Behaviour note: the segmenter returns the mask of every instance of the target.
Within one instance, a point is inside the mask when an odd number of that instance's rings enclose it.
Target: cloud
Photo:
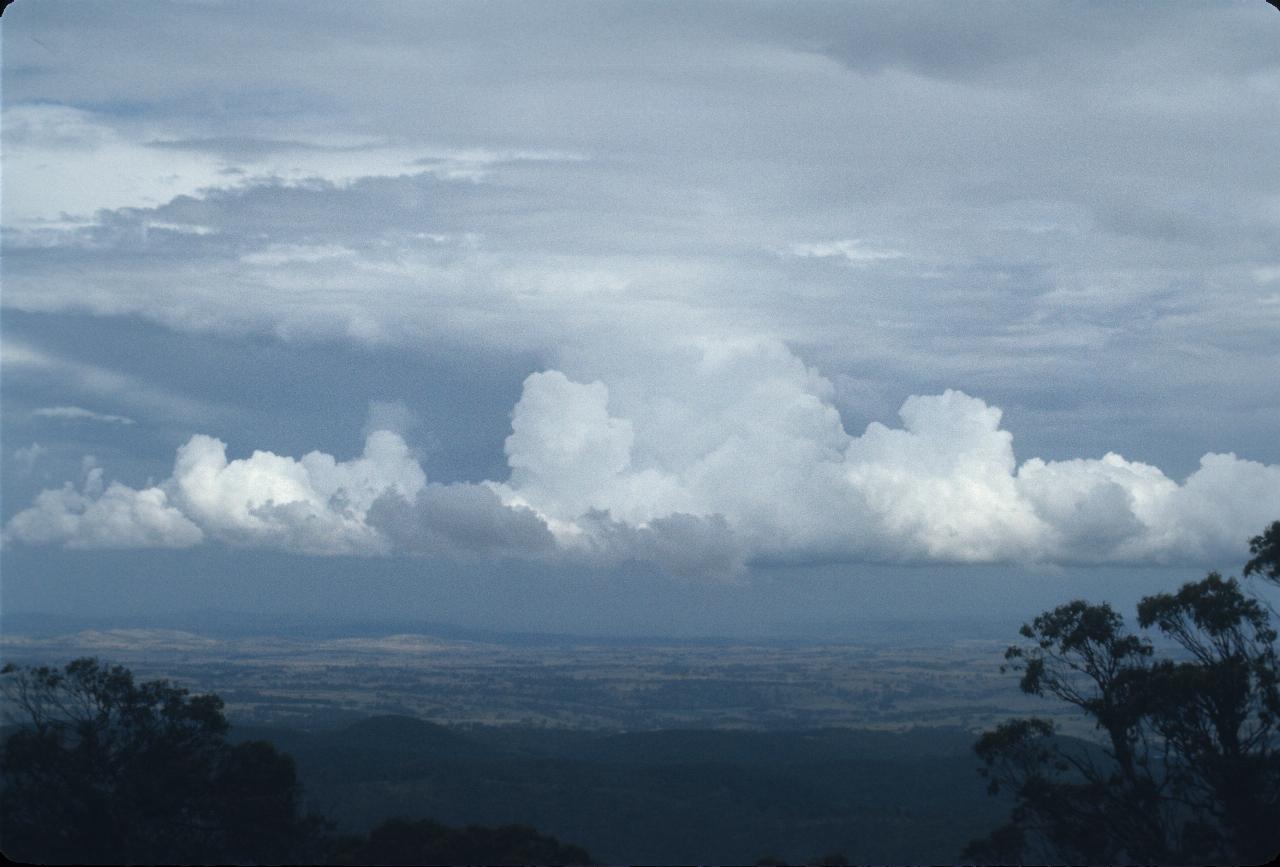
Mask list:
[[[370,407],[365,452],[351,460],[257,452],[233,459],[217,438],[192,437],[160,485],[89,484],[47,491],[8,524],[6,539],[84,546],[204,542],[322,554],[399,552],[651,561],[674,573],[734,575],[746,564],[813,560],[1088,563],[1217,562],[1277,515],[1277,334],[1278,164],[1265,149],[1277,83],[1272,15],[1259,4],[1180,5],[1088,16],[1044,2],[995,11],[935,2],[925,14],[888,4],[703,6],[674,15],[646,6],[564,16],[513,9],[501,22],[478,7],[360,6],[306,19],[267,3],[227,14],[187,3],[155,16],[142,7],[64,10],[44,2],[15,7],[40,38],[5,45],[5,307],[45,315],[140,317],[184,332],[275,335],[280,356],[310,340],[309,360],[336,342],[399,352],[409,368],[427,345],[461,361],[510,353],[530,375],[512,412],[506,472],[453,472],[474,484],[430,484],[407,440],[411,419],[393,406]],[[42,395],[26,405],[80,404],[213,433],[235,429],[229,407],[197,403],[191,378],[172,389],[15,343],[6,332],[3,373]],[[225,364],[213,394],[269,395],[290,388],[288,369]],[[164,369],[185,347],[180,339],[131,365]],[[356,421],[369,394],[349,401]]]
[[[367,554],[387,552],[385,539],[364,520],[372,503],[389,490],[411,500],[426,483],[425,475],[400,437],[385,431],[369,434],[362,456],[343,463],[322,452],[312,452],[298,459],[258,450],[247,458],[228,461],[224,442],[199,434],[178,450],[171,482],[175,501],[212,536],[235,545],[270,547],[310,554]]]
[[[109,368],[82,362],[50,353],[18,339],[6,338],[0,346],[0,361],[7,377],[19,376],[34,379],[43,383],[56,383],[58,388],[113,403],[122,403],[151,416],[186,422],[197,421],[203,422],[232,415],[234,411],[224,406],[206,403],[176,392],[156,387],[141,379]],[[116,424],[128,424],[125,416],[99,415],[92,419],[81,412],[91,412],[75,406],[60,406],[34,410],[33,415],[66,420],[110,421]]]
[[[224,442],[198,434],[177,450],[172,476],[159,485],[139,490],[114,482],[103,488],[103,470],[87,462],[87,478],[81,491],[70,486],[41,492],[32,506],[14,515],[5,526],[5,539],[32,544],[59,544],[74,548],[123,547],[188,547],[209,538],[236,546],[268,548],[317,555],[387,553],[387,540],[364,520],[374,501],[388,492],[412,500],[427,481],[399,435],[383,431],[370,433],[361,456],[343,463],[326,454],[314,451],[298,459],[257,450],[247,458],[228,460]]]
[[[615,489],[620,475],[629,467],[633,436],[631,422],[609,416],[607,405],[608,389],[599,381],[586,384],[572,382],[562,373],[555,370],[533,374],[525,380],[523,394],[512,415],[512,431],[504,446],[512,472],[508,491],[519,491],[521,498],[539,503],[545,513],[574,517],[586,512],[601,491]]]
[[[33,470],[36,463],[48,454],[49,450],[37,442],[32,442],[30,446],[16,448],[12,453],[12,460],[20,467],[22,472],[28,474]]]
[[[847,239],[825,242],[793,243],[786,249],[790,255],[805,258],[840,258],[851,264],[865,264],[878,261],[904,258],[905,254],[897,250],[872,246],[859,239]]]
[[[69,421],[89,421],[108,424],[132,425],[136,422],[129,417],[113,414],[100,413],[76,406],[37,407],[31,414],[36,417]]]
[[[398,494],[389,492],[373,503],[368,516],[369,523],[385,534],[397,550],[418,554],[441,554],[462,557],[479,555],[491,557],[500,556],[534,557],[552,553],[556,542],[544,522],[529,509],[505,506],[488,486],[471,484],[444,485],[432,483],[420,491],[413,503]]]
[[[266,140],[249,136],[200,139],[153,138],[150,129],[130,126],[107,114],[66,105],[12,102],[3,109],[6,178],[5,225],[17,228],[63,228],[91,223],[97,210],[150,206],[213,189],[265,182],[304,184],[320,181],[340,185],[362,178],[428,173],[445,179],[481,180],[493,166],[511,163],[583,159],[581,154],[557,151],[412,146],[361,136],[326,135],[322,140]],[[290,250],[261,254],[273,261],[290,261]]]
[[[909,397],[898,411],[904,427],[895,430],[873,421],[861,436],[852,440],[844,456],[844,476],[871,514],[871,520],[892,553],[899,557],[976,562],[1035,559],[1042,523],[1017,493],[1011,433],[1000,429],[1001,411],[961,392],[949,390],[940,395]]]
[[[275,244],[262,250],[240,256],[240,261],[246,265],[275,267],[285,265],[326,263],[335,260],[349,260],[355,257],[355,251],[338,245]]]
[[[1246,4],[1114,11],[1092,20],[1043,2],[1020,5],[1017,14],[933,5],[926,15],[881,5],[763,4],[729,14],[715,5],[675,17],[639,8],[625,12],[626,28],[600,10],[584,11],[569,29],[544,12],[519,15],[520,45],[480,10],[372,10],[299,28],[297,16],[269,6],[235,15],[253,39],[235,38],[212,9],[66,16],[49,4],[25,13],[41,40],[14,42],[6,56],[6,222],[84,217],[40,256],[7,231],[6,304],[33,310],[82,310],[149,317],[178,328],[417,344],[462,336],[472,347],[519,339],[544,352],[609,324],[703,334],[746,331],[819,348],[851,369],[892,368],[897,396],[955,381],[999,398],[1000,361],[1049,366],[1101,400],[1123,406],[1152,382],[1180,384],[1179,401],[1148,401],[1148,415],[1204,392],[1191,372],[1173,372],[1189,345],[1205,339],[1222,352],[1189,365],[1255,394],[1274,377],[1275,304],[1261,303],[1252,272],[1275,265],[1277,174],[1264,149],[1275,84],[1272,21]],[[420,250],[411,237],[483,238],[473,249]],[[887,268],[823,268],[811,261],[873,262],[897,250],[912,254]],[[760,256],[796,238],[795,255]]]
[[[540,374],[527,379],[507,446],[512,475],[496,488],[507,502],[529,507],[543,517],[564,546],[591,547],[603,532],[599,514],[622,527],[649,528],[655,520],[680,514],[723,519],[749,560],[827,559],[956,562],[1204,562],[1237,553],[1245,534],[1280,515],[1280,467],[1241,460],[1234,455],[1208,455],[1181,485],[1160,470],[1110,453],[1100,459],[1018,461],[999,409],[956,390],[908,398],[899,410],[900,428],[873,421],[859,436],[849,435],[831,403],[831,384],[776,343],[714,344],[665,370],[666,361],[656,357],[642,377],[622,382],[617,396],[601,382],[576,383],[562,375]]]
[[[83,490],[76,490],[69,481],[60,489],[45,490],[38,494],[33,505],[13,516],[5,525],[3,537],[6,542],[16,541],[28,544],[58,544],[75,549],[182,548],[198,544],[205,539],[201,529],[170,502],[167,493],[157,486],[138,490],[114,482],[102,489],[100,468],[91,471]]]
[[[654,519],[640,526],[613,520],[607,512],[590,511],[577,521],[581,533],[568,538],[563,549],[567,558],[590,565],[610,565],[625,561],[634,561],[652,564],[667,574],[686,580],[706,580],[734,582],[743,579],[747,566],[747,547],[721,515],[702,516],[678,513]]]
[[[362,434],[366,436],[376,431],[389,431],[403,437],[418,425],[418,421],[410,407],[402,400],[383,401],[379,400],[371,400],[369,406]]]
[[[675,575],[733,578],[753,562],[856,561],[971,563],[1210,563],[1237,554],[1246,536],[1280,515],[1280,467],[1209,453],[1181,485],[1152,466],[1109,453],[1099,459],[1018,461],[1000,409],[957,390],[908,397],[899,410],[900,426],[872,422],[857,436],[846,431],[827,380],[776,341],[703,342],[654,353],[645,370],[582,383],[555,369],[531,374],[512,413],[506,480],[432,485],[401,434],[379,429],[368,434],[362,454],[346,462],[316,451],[297,459],[264,451],[229,460],[224,442],[199,434],[178,449],[171,478],[144,491],[102,482],[102,469],[90,466],[85,487],[44,491],[5,528],[9,540],[85,547],[195,544],[203,539],[317,555],[393,553],[567,558],[602,565],[641,559]],[[375,405],[373,415],[401,416],[402,406]]]

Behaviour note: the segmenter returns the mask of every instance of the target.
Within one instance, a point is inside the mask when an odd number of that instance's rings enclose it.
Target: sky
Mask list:
[[[1280,52],[1280,14],[1261,0],[1188,3],[388,3],[16,2],[0,22],[2,81],[0,361],[0,606],[4,612],[155,615],[206,610],[338,618],[396,616],[513,630],[688,635],[800,634],[895,618],[1022,618],[1079,595],[1128,607],[1141,596],[1246,560],[1248,539],[1280,516]]]

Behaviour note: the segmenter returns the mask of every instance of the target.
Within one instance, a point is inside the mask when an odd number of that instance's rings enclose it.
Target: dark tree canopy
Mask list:
[[[987,838],[973,842],[964,854],[981,860],[1015,863],[1067,860],[1089,862],[1264,863],[1280,852],[1280,743],[1276,637],[1264,606],[1243,592],[1238,582],[1213,573],[1174,592],[1145,597],[1138,605],[1138,624],[1170,640],[1161,655],[1148,637],[1127,633],[1122,618],[1108,606],[1075,601],[1042,614],[1020,631],[1029,642],[1006,651],[1007,667],[1019,672],[1024,692],[1060,700],[1081,710],[1103,736],[1101,745],[1062,737],[1048,720],[1012,720],[983,735],[975,746],[992,793],[1008,791],[1015,799],[1010,821]],[[1280,530],[1278,522],[1252,542],[1255,558],[1245,572],[1272,575]]]
[[[11,859],[49,863],[262,863],[312,860],[322,823],[299,813],[300,792],[293,760],[265,742],[227,743],[228,724],[218,696],[189,694],[165,681],[136,682],[129,670],[82,657],[61,668],[4,666],[3,692],[21,727],[6,739],[1,751],[0,846]]]
[[[1254,557],[1247,562],[1243,570],[1243,575],[1247,577],[1256,574],[1280,584],[1280,521],[1272,523],[1262,534],[1250,540],[1250,550]]]

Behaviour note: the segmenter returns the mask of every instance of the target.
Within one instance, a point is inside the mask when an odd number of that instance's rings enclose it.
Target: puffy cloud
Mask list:
[[[863,498],[880,533],[898,556],[960,561],[985,561],[1033,558],[1043,526],[1028,503],[1019,496],[1013,474],[1016,466],[1011,434],[1000,429],[1001,411],[961,392],[949,390],[940,396],[908,397],[899,412],[905,427],[895,430],[878,423],[870,424],[863,435],[851,442],[845,458],[847,481]]]
[[[1128,461],[1111,452],[1099,460],[1072,460],[1047,463],[1037,457],[1026,461],[1017,472],[1017,492],[1025,498],[1045,525],[1044,544],[1059,557],[1070,553],[1077,559],[1103,561],[1114,558],[1137,558],[1139,551],[1136,542],[1158,519],[1157,506],[1177,490],[1177,485],[1155,467]]]
[[[507,503],[527,506],[543,517],[566,549],[637,549],[630,531],[652,532],[666,518],[721,519],[745,560],[823,559],[967,562],[1202,562],[1237,553],[1245,535],[1280,515],[1280,469],[1226,455],[1206,455],[1199,469],[1180,485],[1157,468],[1109,454],[1100,459],[1018,462],[1000,410],[959,391],[907,398],[899,412],[901,427],[872,422],[859,437],[848,434],[832,405],[832,385],[775,341],[711,343],[676,358],[656,357],[641,377],[620,377],[617,393],[600,382],[582,385],[554,372],[530,376],[515,412],[507,450],[514,470],[508,482],[494,487]],[[701,543],[687,539],[691,558]]]
[[[512,472],[509,489],[522,492],[518,499],[537,503],[541,512],[576,517],[592,506],[600,493],[616,488],[618,477],[629,467],[633,436],[631,422],[611,417],[607,409],[608,391],[602,383],[576,384],[558,370],[532,374],[525,381],[522,397],[512,413],[512,433],[506,440],[505,449]]]
[[[101,468],[87,464],[87,478],[81,491],[68,484],[62,488],[40,492],[32,506],[14,515],[5,526],[5,539],[33,544],[59,543],[72,548],[187,547],[210,537],[230,544],[281,549],[305,554],[372,554],[390,551],[387,540],[365,520],[376,499],[390,492],[411,501],[426,484],[426,476],[399,435],[381,430],[368,435],[362,456],[343,463],[317,451],[297,459],[257,450],[248,458],[228,461],[223,441],[197,434],[177,450],[172,476],[159,485],[139,490],[114,482],[104,488]]]
[[[1267,465],[1239,458],[1233,454],[1211,454],[1202,457],[1199,468],[1160,505],[1161,531],[1152,547],[1157,555],[1167,559],[1180,556],[1200,559],[1222,550],[1237,550],[1240,527],[1260,528],[1280,515],[1280,465]]]
[[[45,491],[5,528],[9,540],[85,547],[195,544],[204,539],[313,554],[439,554],[466,557],[557,557],[603,566],[634,559],[649,562],[674,575],[732,579],[752,563],[827,560],[1061,563],[1213,562],[1236,554],[1246,536],[1280,515],[1280,467],[1211,453],[1181,485],[1155,467],[1109,453],[1100,459],[1018,461],[999,409],[957,390],[908,398],[899,409],[900,427],[872,421],[859,436],[846,432],[827,380],[777,342],[741,339],[656,348],[643,371],[597,361],[604,378],[581,382],[556,369],[527,377],[505,446],[511,473],[504,481],[432,485],[401,435],[384,429],[370,432],[361,455],[346,462],[316,451],[296,459],[263,451],[230,461],[220,440],[198,434],[178,450],[171,478],[145,490],[102,484],[102,469],[90,468],[85,487]],[[374,415],[404,415],[382,406]]]
[[[198,544],[205,538],[200,528],[172,505],[164,489],[153,487],[138,490],[116,483],[101,488],[101,469],[93,469],[82,490],[78,491],[68,482],[60,489],[46,490],[38,494],[33,505],[13,516],[5,526],[4,539],[32,544],[60,543],[70,548],[182,548]]]
[[[172,480],[175,498],[189,515],[217,537],[233,543],[258,544],[307,553],[378,553],[387,550],[384,538],[364,520],[374,501],[389,490],[411,500],[426,483],[425,475],[400,436],[383,430],[368,435],[362,456],[344,463],[327,454],[312,451],[298,460],[257,450],[249,458],[228,461],[224,442],[198,434],[178,450]]]

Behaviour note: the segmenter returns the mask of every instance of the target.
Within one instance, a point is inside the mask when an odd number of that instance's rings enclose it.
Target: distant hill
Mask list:
[[[695,763],[776,764],[875,759],[903,759],[917,757],[966,755],[971,749],[975,736],[958,728],[917,728],[902,733],[872,730],[828,729],[794,732],[773,732],[682,729],[623,733],[595,733],[572,730],[501,728],[474,729],[469,734],[474,739],[527,754],[584,761],[650,764]]]
[[[564,840],[573,840],[606,862],[656,862],[751,863],[767,853],[795,861],[838,850],[856,861],[946,861],[956,859],[964,843],[996,826],[1008,806],[986,796],[971,747],[973,736],[957,729],[918,729],[903,733],[833,729],[803,732],[752,732],[689,730],[620,733],[516,728],[453,729],[405,716],[380,716],[326,731],[238,727],[232,737],[268,739],[295,756],[309,797],[349,831],[364,832],[389,816],[428,817],[451,825],[524,823]]]
[[[238,740],[260,739],[271,741],[282,750],[292,755],[313,783],[411,779],[431,768],[462,762],[502,761],[509,758],[508,751],[473,740],[447,727],[403,715],[390,715],[369,718],[341,728],[311,732],[282,728],[236,726],[230,736]]]

